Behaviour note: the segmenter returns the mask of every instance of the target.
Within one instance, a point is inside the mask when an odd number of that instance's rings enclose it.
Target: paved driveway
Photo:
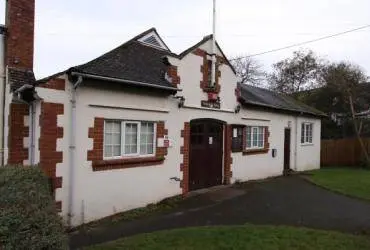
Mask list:
[[[193,226],[220,225],[235,225],[248,223],[259,224],[289,225],[334,230],[353,233],[370,232],[370,203],[336,194],[316,186],[297,176],[282,177],[262,182],[251,183],[243,186],[235,187],[229,187],[216,190],[187,199],[175,210],[169,213],[145,218],[134,221],[117,223],[109,227],[91,231],[87,233],[71,234],[70,239],[70,245],[72,249],[84,246],[108,241],[131,235],[159,230]]]

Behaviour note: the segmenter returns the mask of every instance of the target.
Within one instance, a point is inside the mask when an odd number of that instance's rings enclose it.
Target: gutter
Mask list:
[[[171,87],[155,85],[150,83],[143,82],[130,80],[124,79],[116,78],[101,76],[90,74],[76,72],[72,72],[71,75],[73,76],[77,76],[84,77],[97,80],[111,81],[112,82],[124,83],[135,86],[149,87],[159,89],[175,91],[182,91],[182,89],[179,89],[175,87]]]
[[[74,177],[76,146],[76,94],[76,90],[83,80],[82,76],[78,76],[78,77],[77,81],[73,84],[71,91],[71,102],[70,125],[70,143],[69,150],[70,154],[69,161],[69,178],[68,199],[67,222],[68,227],[71,228],[71,223],[73,208],[74,181]]]

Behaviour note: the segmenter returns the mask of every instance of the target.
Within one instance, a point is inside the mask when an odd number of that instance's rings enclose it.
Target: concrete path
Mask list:
[[[101,228],[87,232],[74,233],[70,235],[70,244],[72,250],[84,246],[105,242],[132,235],[160,230],[194,226],[221,225],[238,225],[247,223],[301,226],[313,228],[326,229],[354,233],[370,232],[370,202],[367,202],[337,194],[316,186],[297,176],[282,177],[262,182],[256,182],[237,187],[228,187],[201,194],[190,198],[181,203],[179,208],[166,214],[158,215],[129,222],[120,222],[105,228]]]

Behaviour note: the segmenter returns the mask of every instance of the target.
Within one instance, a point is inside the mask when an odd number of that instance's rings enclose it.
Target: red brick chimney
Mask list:
[[[7,31],[6,36],[6,59],[5,59],[7,66],[16,68],[20,68],[32,70],[33,68],[34,44],[34,29],[35,7],[35,0],[6,0],[6,19],[5,23]]]

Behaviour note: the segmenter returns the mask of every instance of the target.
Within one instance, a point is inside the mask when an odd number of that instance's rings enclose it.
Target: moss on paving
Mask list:
[[[370,249],[370,239],[363,236],[357,236],[344,234],[335,232],[282,226],[260,226],[246,225],[244,226],[230,226],[210,227],[190,228],[144,234],[126,238],[100,245],[88,247],[87,250],[134,249],[147,249],[151,250],[155,249],[172,250],[215,250],[220,249],[241,250],[256,249],[273,250],[277,249],[281,250],[290,249],[309,250],[307,249],[320,250],[341,250],[364,249]]]
[[[349,168],[322,168],[322,169],[309,172],[311,174],[308,178],[316,184],[337,192],[347,195],[363,199],[370,200],[370,170],[364,169],[354,168],[347,167]]]

